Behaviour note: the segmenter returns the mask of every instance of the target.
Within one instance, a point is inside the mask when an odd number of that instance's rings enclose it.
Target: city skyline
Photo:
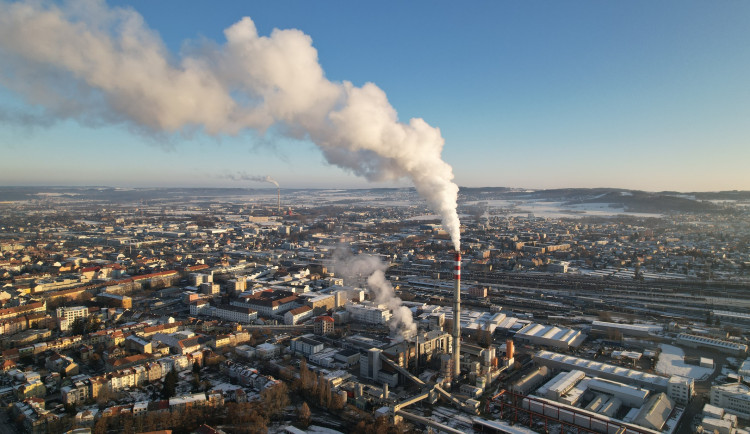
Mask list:
[[[464,187],[495,186],[526,188],[607,187],[656,191],[750,190],[744,164],[748,159],[750,88],[744,79],[750,71],[750,54],[742,48],[750,33],[745,25],[750,6],[741,2],[712,5],[695,2],[604,4],[583,1],[561,5],[549,3],[474,3],[467,5],[417,2],[368,5],[333,4],[323,9],[301,1],[279,4],[233,4],[214,10],[199,4],[132,2],[90,2],[87,10],[66,6],[69,17],[95,23],[97,13],[123,12],[143,20],[142,27],[175,66],[192,54],[227,42],[222,32],[249,16],[261,37],[272,35],[273,29],[297,29],[310,39],[326,79],[336,84],[349,81],[357,88],[371,82],[384,91],[402,123],[418,117],[439,130],[445,142],[441,158],[453,167],[454,183]],[[412,186],[408,179],[370,183],[329,163],[311,141],[287,138],[274,124],[263,134],[245,126],[231,133],[206,134],[207,128],[188,124],[164,131],[144,130],[126,117],[74,113],[78,94],[68,88],[56,88],[57,96],[68,98],[65,112],[16,80],[32,63],[8,62],[13,66],[0,67],[0,148],[4,155],[0,185],[105,185],[129,187],[265,187],[259,183],[232,180],[231,174],[270,175],[283,187],[355,188]],[[19,47],[10,32],[0,33],[0,54],[6,55]],[[49,62],[48,69],[37,73],[72,74]],[[46,82],[76,84],[82,78]],[[2,2],[3,11],[19,4]]]

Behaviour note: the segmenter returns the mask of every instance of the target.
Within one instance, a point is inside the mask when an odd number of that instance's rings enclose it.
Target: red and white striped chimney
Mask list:
[[[460,340],[461,336],[460,321],[460,288],[461,266],[461,256],[460,252],[455,252],[455,258],[453,276],[454,274],[454,292],[453,315],[453,360],[454,378],[457,379],[460,374]]]

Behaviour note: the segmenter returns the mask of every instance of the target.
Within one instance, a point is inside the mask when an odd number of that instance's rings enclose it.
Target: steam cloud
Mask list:
[[[0,84],[20,94],[30,103],[43,109],[42,119],[74,119],[86,125],[123,124],[147,133],[166,133],[202,131],[211,135],[237,135],[249,129],[265,132],[271,127],[291,137],[312,140],[320,149],[328,162],[372,181],[383,181],[409,177],[418,192],[441,217],[444,228],[449,232],[456,250],[460,250],[459,223],[456,207],[458,188],[453,182],[452,168],[440,158],[444,141],[439,131],[418,117],[402,123],[382,90],[370,82],[358,87],[349,82],[331,82],[325,76],[310,37],[298,30],[273,30],[270,36],[259,36],[252,20],[246,17],[225,30],[226,43],[203,42],[190,44],[176,57],[167,50],[157,33],[147,27],[140,15],[131,9],[110,8],[101,0],[73,1],[60,6],[37,1],[11,3],[0,1]]]
[[[249,175],[245,173],[238,173],[234,174],[230,174],[226,177],[235,181],[249,181],[270,183],[279,188],[279,183],[271,177],[267,175],[268,176],[255,176]]]
[[[336,273],[342,276],[347,283],[367,275],[367,288],[373,301],[378,304],[386,305],[393,313],[389,325],[390,329],[397,332],[403,337],[404,331],[412,335],[418,330],[414,322],[411,310],[402,304],[402,300],[396,296],[392,286],[385,276],[386,265],[377,257],[365,254],[353,256],[347,249],[341,248],[336,250],[334,258]]]

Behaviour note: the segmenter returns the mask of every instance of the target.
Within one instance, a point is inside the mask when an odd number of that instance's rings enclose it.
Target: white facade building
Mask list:
[[[346,304],[346,310],[350,313],[352,322],[361,322],[371,324],[381,324],[386,325],[392,316],[391,312],[385,305],[363,304]]]
[[[313,309],[309,306],[301,306],[303,307],[296,308],[289,311],[284,314],[284,323],[287,325],[295,325],[304,320],[311,318],[313,315]]]
[[[234,322],[245,323],[253,323],[257,318],[258,314],[254,309],[247,307],[243,307],[235,305],[229,305],[225,304],[219,305],[215,305],[205,300],[199,300],[190,304],[190,311],[191,315],[205,315],[219,318]]]
[[[324,344],[314,339],[314,335],[310,334],[297,337],[291,340],[290,345],[290,349],[293,353],[297,354],[301,354],[308,357],[323,350],[324,348]]]
[[[69,330],[75,320],[75,319],[88,317],[89,314],[88,307],[84,306],[77,306],[73,307],[61,307],[56,309],[56,316],[58,319],[60,330],[65,331]]]
[[[712,386],[710,393],[710,404],[724,409],[728,412],[743,418],[750,418],[750,387],[740,383],[729,384]]]
[[[667,396],[674,402],[681,405],[687,405],[694,394],[694,380],[690,378],[673,375],[669,380],[667,388]]]

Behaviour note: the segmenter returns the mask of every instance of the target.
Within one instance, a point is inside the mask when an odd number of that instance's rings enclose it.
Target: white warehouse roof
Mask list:
[[[606,377],[629,384],[633,384],[634,382],[656,390],[666,390],[668,382],[668,378],[622,367],[558,353],[542,350],[535,355],[538,364],[556,366],[560,367],[564,366],[568,369],[579,369],[593,376],[599,376]]]

